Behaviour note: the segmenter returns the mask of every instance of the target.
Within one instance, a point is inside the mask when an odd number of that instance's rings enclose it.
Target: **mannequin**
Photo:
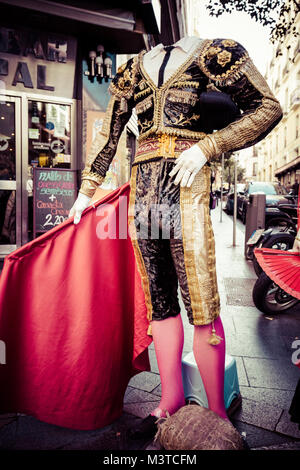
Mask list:
[[[96,188],[100,185],[115,153],[119,137],[135,106],[140,134],[130,180],[129,225],[130,235],[144,291],[149,323],[148,335],[152,333],[162,386],[162,396],[159,405],[132,433],[133,438],[154,435],[156,418],[172,414],[185,404],[181,374],[181,358],[183,346],[183,330],[177,294],[178,281],[189,320],[194,329],[193,352],[206,390],[209,407],[224,419],[228,419],[224,403],[224,377],[225,339],[220,314],[220,304],[216,278],[214,241],[209,212],[210,172],[209,160],[223,152],[250,147],[265,137],[281,119],[282,111],[279,103],[254,65],[242,45],[230,39],[205,40],[194,37],[184,37],[167,50],[160,44],[147,53],[143,51],[119,68],[110,86],[111,98],[102,130],[94,141],[82,175],[82,184],[76,201],[70,212],[78,224],[82,211],[88,206]],[[201,115],[199,106],[201,92],[211,90],[227,93],[243,113],[236,120],[220,130],[208,132],[205,125],[205,116]]]

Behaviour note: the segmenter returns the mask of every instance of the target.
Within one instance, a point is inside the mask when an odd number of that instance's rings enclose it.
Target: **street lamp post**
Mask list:
[[[237,212],[237,156],[235,156],[234,159],[234,204],[233,223],[233,246],[236,246],[236,232]]]
[[[224,153],[222,153],[222,160],[221,177],[221,188],[220,205],[220,222],[222,222],[222,216],[223,198],[223,182],[224,164]]]

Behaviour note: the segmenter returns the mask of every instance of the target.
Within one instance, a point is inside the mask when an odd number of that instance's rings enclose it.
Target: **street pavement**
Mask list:
[[[232,217],[222,212],[222,221],[220,221],[220,205],[211,213],[215,236],[218,284],[221,300],[221,316],[224,326],[226,338],[226,352],[236,359],[242,402],[241,406],[231,418],[237,429],[246,436],[247,443],[251,449],[274,450],[300,450],[300,432],[297,424],[291,422],[288,411],[300,373],[299,369],[292,363],[292,342],[300,337],[300,309],[299,304],[287,313],[275,315],[264,315],[256,309],[252,301],[252,289],[256,279],[252,264],[244,259],[244,225],[238,220],[236,234],[236,246],[233,246],[233,228]],[[112,424],[102,429],[90,431],[80,431],[67,429],[41,422],[32,417],[18,414],[0,415],[0,449],[18,449],[113,450],[137,450],[151,447],[147,441],[130,441],[127,431],[158,405],[160,398],[160,380],[153,344],[149,348],[151,372],[143,372],[131,379],[124,398],[124,410],[122,416]],[[192,350],[193,327],[188,323],[186,312],[181,301],[185,336],[183,356]]]

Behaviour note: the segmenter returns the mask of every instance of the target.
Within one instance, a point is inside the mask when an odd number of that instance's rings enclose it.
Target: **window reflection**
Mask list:
[[[31,100],[28,104],[28,169],[27,176],[28,212],[28,240],[33,240],[33,167],[58,168],[71,168],[71,134],[70,129],[71,125],[70,118],[70,105],[51,103]]]
[[[7,180],[11,181],[16,179],[15,148],[15,104],[12,102],[1,101],[0,104],[0,180],[4,181]],[[12,190],[2,189],[6,187],[4,185],[0,190],[0,244],[16,244],[16,191]]]
[[[16,244],[16,190],[8,191],[0,190],[0,244]]]
[[[15,155],[15,107],[14,103],[4,102],[0,102],[0,180],[16,180]]]
[[[71,168],[70,126],[70,106],[59,104],[34,101],[29,101],[28,139],[29,159],[30,166],[47,167]]]

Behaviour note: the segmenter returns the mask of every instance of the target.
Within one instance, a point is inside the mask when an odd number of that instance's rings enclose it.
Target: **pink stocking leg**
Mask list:
[[[224,339],[217,345],[212,345],[207,342],[211,334],[211,325],[194,326],[194,331],[193,352],[206,392],[209,408],[215,412],[224,419],[228,419],[226,412],[224,401],[224,383],[225,361],[225,336],[220,316],[214,322],[216,333],[219,336]]]
[[[166,409],[170,415],[177,411],[180,407],[185,405],[181,367],[181,362],[184,339],[184,332],[180,314],[175,317],[170,317],[163,320],[151,322],[153,339],[160,376],[162,391],[161,400],[159,406],[151,414],[158,417],[162,416],[166,416],[165,411]]]

